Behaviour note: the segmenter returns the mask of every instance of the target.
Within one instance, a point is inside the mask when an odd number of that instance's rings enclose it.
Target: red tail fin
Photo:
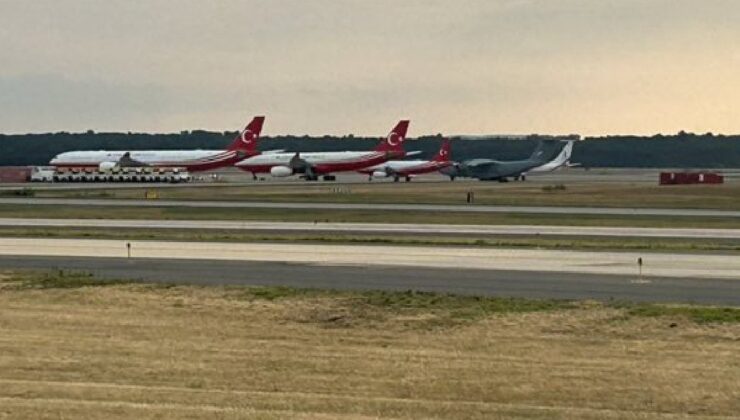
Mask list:
[[[374,150],[384,152],[398,152],[403,153],[404,151],[403,144],[405,140],[409,124],[409,120],[401,120],[388,135]]]
[[[440,148],[438,152],[433,159],[433,161],[440,162],[446,162],[450,161],[451,157],[451,143],[449,138],[444,138]]]
[[[265,117],[263,116],[255,116],[252,120],[235,138],[232,143],[228,146],[227,150],[232,151],[237,150],[235,151],[249,152],[253,153],[257,151],[257,142],[261,132]]]

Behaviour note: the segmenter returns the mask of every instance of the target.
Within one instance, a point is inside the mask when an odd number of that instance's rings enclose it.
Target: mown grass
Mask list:
[[[370,291],[354,292],[286,287],[249,287],[240,291],[239,298],[249,300],[265,300],[269,301],[326,298],[344,299],[348,307],[357,308],[365,306],[396,312],[406,311],[417,312],[429,311],[437,314],[444,312],[446,318],[457,321],[481,319],[495,314],[514,313],[523,313],[566,310],[590,310],[598,308],[616,309],[624,312],[625,317],[643,317],[686,318],[697,323],[740,323],[740,308],[691,305],[678,305],[651,303],[611,302],[581,302],[569,300],[512,298],[508,297],[472,296],[409,290],[405,291]]]
[[[254,201],[297,202],[445,204],[465,204],[468,191],[475,193],[475,204],[497,205],[578,206],[688,208],[740,210],[740,183],[732,182],[722,185],[657,186],[657,173],[655,183],[632,183],[628,182],[594,183],[587,180],[551,185],[546,180],[507,184],[475,182],[435,183],[384,183],[350,184],[339,190],[335,184],[300,184],[286,185],[264,184],[244,186],[187,186],[157,189],[161,199]],[[103,197],[129,199],[141,199],[150,187],[104,190],[106,195],[102,195],[100,190],[83,191],[46,189],[37,191],[37,197],[58,197],[81,198]]]
[[[410,290],[404,291],[393,291],[371,290],[355,292],[331,290],[284,287],[249,287],[240,289],[237,298],[248,300],[265,300],[270,301],[312,299],[333,299],[338,302],[354,316],[358,314],[368,314],[367,309],[387,311],[394,313],[427,313],[437,315],[437,324],[481,319],[494,314],[513,313],[521,313],[575,309],[580,306],[575,302],[563,300],[525,299],[521,298],[499,297],[471,296]]]
[[[613,305],[619,308],[626,308],[628,316],[641,317],[686,318],[700,324],[723,323],[740,323],[740,308],[722,307],[690,306],[686,305],[678,306],[650,304],[632,304],[628,305]]]
[[[175,188],[161,188],[157,190],[161,199],[263,201],[297,201],[351,203],[413,203],[446,204],[465,203],[467,192],[474,192],[476,204],[525,205],[636,207],[697,208],[714,209],[740,209],[740,184],[733,182],[722,185],[691,185],[657,186],[657,182],[590,182],[586,177],[582,180],[553,186],[544,179],[521,183],[452,182],[448,183],[384,183],[350,184],[339,190],[336,185],[303,183],[289,184],[263,184],[244,186],[217,185],[201,186],[183,186]],[[37,197],[71,197],[76,198],[95,197],[103,188],[88,191],[43,189],[38,191]],[[151,187],[144,186],[131,188],[108,190],[106,197],[129,199],[140,199]]]
[[[44,271],[36,271],[17,273],[7,278],[3,281],[5,289],[14,289],[18,290],[35,289],[75,289],[85,287],[96,287],[121,285],[134,283],[134,280],[122,279],[105,279],[94,276],[92,273],[84,271],[68,270],[63,270]]]
[[[36,190],[32,188],[24,187],[19,189],[7,190],[0,190],[0,196],[9,197],[34,197],[36,194]]]
[[[158,207],[130,207],[67,205],[63,206],[45,205],[0,204],[0,217],[14,218],[99,219],[198,220],[233,220],[338,223],[348,222],[365,223],[408,223],[509,225],[515,224],[536,225],[585,226],[692,228],[740,228],[740,218],[726,217],[676,217],[613,215],[578,215],[554,214],[443,212],[368,210],[349,210],[218,208]]]

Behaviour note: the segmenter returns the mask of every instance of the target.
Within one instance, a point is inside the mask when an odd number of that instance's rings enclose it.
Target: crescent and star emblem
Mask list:
[[[246,129],[242,132],[241,136],[241,140],[243,143],[248,145],[252,143],[254,136],[251,130]]]
[[[400,136],[396,133],[392,133],[388,136],[387,141],[388,145],[393,146],[397,146],[400,142]]]

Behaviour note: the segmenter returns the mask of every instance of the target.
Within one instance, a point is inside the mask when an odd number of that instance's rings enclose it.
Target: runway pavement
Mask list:
[[[121,240],[14,238],[0,238],[0,255],[16,256],[127,257],[129,250],[134,258],[149,258],[195,260],[257,261],[266,262],[308,264],[332,266],[349,265],[362,267],[377,266],[417,267],[451,269],[498,270],[617,275],[637,277],[638,273],[638,258],[643,259],[642,274],[645,278],[660,277],[695,279],[721,279],[740,280],[740,259],[737,255],[664,253],[606,252],[457,247],[395,246],[381,245],[335,245],[313,244],[146,241],[129,242]]]
[[[85,270],[105,277],[205,284],[281,285],[311,288],[421,290],[467,294],[578,299],[582,298],[682,302],[740,305],[740,258],[734,255],[688,254],[655,254],[448,247],[289,244],[144,241],[131,242],[129,259],[127,242],[118,240],[0,238],[0,269],[35,268]],[[638,271],[637,258],[643,258],[642,276]]]
[[[163,220],[74,219],[0,218],[0,227],[61,227],[167,229],[196,229],[269,232],[320,233],[344,233],[415,235],[436,235],[440,236],[461,235],[481,236],[494,235],[565,236],[673,238],[698,239],[740,239],[740,229],[657,228],[610,227],[545,226],[531,225],[464,225],[418,224],[348,223],[263,222],[243,221]]]
[[[484,270],[477,269],[381,266],[336,266],[272,262],[133,258],[57,257],[0,256],[0,269],[62,269],[89,272],[101,278],[124,279],[185,284],[283,286],[346,290],[412,290],[486,296],[537,298],[614,300],[644,302],[676,302],[740,306],[740,281],[723,279],[692,279],[652,277],[641,281],[634,275],[583,274],[531,271]]]
[[[79,206],[147,207],[227,208],[288,209],[311,210],[371,210],[394,211],[454,212],[485,213],[512,213],[578,215],[658,216],[713,217],[740,218],[740,211],[726,210],[691,209],[626,208],[596,207],[513,206],[471,205],[392,204],[319,203],[219,201],[155,200],[103,199],[34,198],[0,198],[0,204],[30,205]]]

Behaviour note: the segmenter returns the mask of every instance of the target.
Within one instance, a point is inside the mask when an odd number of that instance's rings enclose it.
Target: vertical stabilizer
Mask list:
[[[438,152],[433,159],[433,161],[438,162],[449,162],[451,159],[451,142],[449,138],[444,138],[440,148]]]
[[[257,149],[257,144],[263,125],[265,118],[264,116],[255,116],[252,120],[235,138],[232,143],[228,146],[227,150],[232,151],[238,151],[252,153],[256,153]]]
[[[409,124],[409,120],[400,120],[397,124],[384,140],[376,147],[376,151],[387,152],[395,152],[405,154],[403,144],[405,140]]]

